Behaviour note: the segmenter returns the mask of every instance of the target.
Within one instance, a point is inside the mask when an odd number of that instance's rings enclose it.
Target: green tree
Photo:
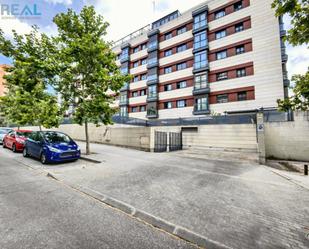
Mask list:
[[[282,16],[287,13],[291,18],[291,22],[292,28],[288,32],[286,39],[291,45],[295,46],[304,44],[308,46],[309,40],[309,0],[274,0],[272,6],[276,11],[276,16]],[[293,89],[295,95],[287,99],[282,100],[278,100],[279,109],[286,111],[290,109],[295,110],[309,110],[309,85],[308,80],[309,74],[308,70],[305,75],[296,75],[292,76],[292,80],[295,84],[295,87]]]
[[[56,69],[50,55],[50,51],[57,51],[52,49],[53,45],[52,41],[45,34],[39,34],[37,27],[33,27],[33,30],[29,34],[22,36],[13,31],[13,41],[6,39],[0,28],[0,53],[13,59],[13,65],[8,69],[8,73],[5,77],[8,94],[0,99],[1,112],[4,113],[6,120],[19,126],[29,124],[37,125],[41,128],[42,125],[47,128],[59,126],[61,118],[61,111],[58,105],[55,97],[47,93],[46,90],[48,84],[53,84],[56,79],[55,75]]]
[[[53,21],[57,25],[58,29],[57,46],[60,50],[58,58],[59,72],[59,82],[56,88],[61,94],[65,107],[74,106],[73,117],[78,124],[85,126],[86,148],[86,154],[90,154],[88,127],[90,122],[99,126],[101,123],[106,124],[112,124],[112,115],[116,113],[116,109],[110,106],[116,98],[108,93],[108,91],[118,92],[125,82],[129,80],[129,76],[123,76],[116,64],[116,56],[112,50],[112,44],[104,40],[108,24],[101,15],[97,15],[93,6],[89,7],[84,7],[79,14],[70,9],[66,13],[62,13],[55,16]]]

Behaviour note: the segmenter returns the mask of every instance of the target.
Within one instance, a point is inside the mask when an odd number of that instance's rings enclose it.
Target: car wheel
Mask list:
[[[28,157],[27,149],[26,146],[23,150],[23,155],[24,157]]]
[[[17,152],[16,149],[16,145],[14,144],[13,143],[12,150],[15,154]]]
[[[45,154],[43,153],[41,153],[40,160],[42,164],[46,164],[47,163]]]

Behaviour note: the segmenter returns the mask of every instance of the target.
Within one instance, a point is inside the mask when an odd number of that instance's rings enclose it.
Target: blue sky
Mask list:
[[[70,8],[79,12],[84,5],[94,5],[97,12],[103,15],[106,20],[110,23],[107,39],[115,41],[132,32],[175,10],[177,9],[182,12],[204,1],[205,0],[128,0],[35,0],[0,0],[0,4],[18,4],[21,9],[24,5],[33,6],[35,3],[41,15],[38,19],[0,19],[0,27],[9,39],[11,36],[11,30],[16,29],[18,33],[26,33],[31,29],[31,25],[35,24],[39,26],[40,30],[51,35],[56,34],[57,30],[52,21],[53,17],[58,13],[63,12]],[[287,50],[289,57],[288,68],[289,76],[296,73],[304,73],[309,65],[309,50],[304,46],[294,48],[288,45]],[[0,54],[0,64],[10,64],[10,59],[5,57]],[[288,18],[284,18],[286,22],[288,28]]]

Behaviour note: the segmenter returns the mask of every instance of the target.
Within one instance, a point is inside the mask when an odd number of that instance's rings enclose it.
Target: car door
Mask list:
[[[7,135],[6,140],[6,146],[10,148],[12,148],[13,142],[14,144],[15,136],[15,131],[12,131]]]
[[[32,145],[32,155],[38,158],[40,157],[42,148],[42,137],[40,133],[41,132],[36,132],[34,137],[34,141]]]

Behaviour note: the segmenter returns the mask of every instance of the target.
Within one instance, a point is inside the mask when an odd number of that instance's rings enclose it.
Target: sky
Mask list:
[[[64,12],[69,8],[71,8],[78,12],[81,10],[84,5],[94,5],[97,12],[104,16],[105,20],[109,22],[108,34],[106,38],[111,41],[115,41],[140,28],[178,9],[181,13],[200,3],[204,2],[204,0],[115,0],[29,0],[0,0],[0,7],[6,4],[18,4],[17,8],[20,11],[26,5],[33,9],[33,4],[37,4],[37,12],[39,15],[34,18],[31,16],[26,19],[4,19],[2,14],[0,17],[0,27],[8,38],[12,37],[11,29],[15,29],[19,33],[23,34],[29,32],[31,25],[37,25],[41,31],[53,35],[57,34],[57,29],[52,20],[57,13]],[[306,72],[309,64],[309,51],[305,46],[293,47],[287,44],[287,53],[289,57],[287,66],[290,78],[294,74]],[[5,57],[0,54],[0,64],[10,64],[11,60]],[[289,29],[289,18],[285,16],[285,28]]]

